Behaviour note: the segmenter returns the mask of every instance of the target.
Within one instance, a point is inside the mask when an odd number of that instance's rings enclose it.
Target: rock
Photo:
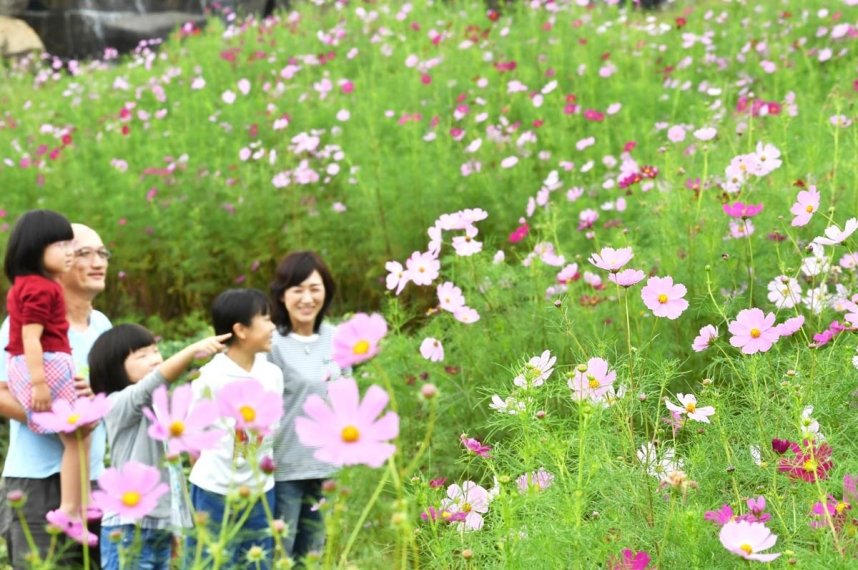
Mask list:
[[[31,27],[24,21],[3,16],[0,16],[0,56],[4,57],[19,56],[34,51],[44,51],[44,47],[39,37]]]
[[[15,16],[22,12],[27,6],[29,0],[0,0],[0,16]]]

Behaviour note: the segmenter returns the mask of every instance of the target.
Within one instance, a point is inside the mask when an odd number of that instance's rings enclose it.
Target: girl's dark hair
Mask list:
[[[336,289],[335,283],[330,271],[324,262],[315,252],[309,251],[293,252],[282,259],[275,270],[275,276],[270,286],[272,305],[272,320],[277,326],[279,332],[284,335],[291,331],[291,320],[283,302],[284,292],[291,287],[299,285],[315,271],[320,274],[325,290],[325,298],[322,307],[315,320],[314,331],[318,333],[320,327],[333,300]]]
[[[13,282],[16,277],[27,275],[41,275],[45,277],[49,277],[44,267],[43,259],[46,248],[53,243],[72,240],[74,235],[70,222],[62,215],[56,212],[48,210],[31,210],[22,215],[17,221],[12,231],[7,244],[4,263],[4,270],[9,281]]]
[[[258,315],[268,316],[271,311],[269,301],[264,292],[253,288],[229,289],[219,294],[214,301],[212,307],[212,320],[216,335],[220,335],[233,332],[234,325],[239,324],[249,327],[254,317]],[[235,340],[235,336],[228,338],[225,344],[230,345]]]
[[[104,393],[109,394],[120,391],[131,384],[125,368],[125,361],[129,355],[138,350],[156,344],[155,336],[148,329],[136,324],[120,324],[105,332],[96,340],[91,349],[88,358],[91,388],[94,393]]]

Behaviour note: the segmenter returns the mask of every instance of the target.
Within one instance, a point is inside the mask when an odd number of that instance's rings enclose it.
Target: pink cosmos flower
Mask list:
[[[764,523],[744,521],[731,521],[724,524],[719,534],[719,538],[723,546],[730,552],[748,560],[753,560],[761,562],[769,562],[779,557],[781,553],[765,554],[761,552],[772,548],[778,539]]]
[[[666,407],[672,412],[678,413],[682,415],[686,415],[689,419],[704,423],[710,423],[708,418],[716,412],[713,406],[697,407],[697,400],[695,396],[691,394],[686,394],[678,393],[677,398],[681,405],[677,405],[665,398]]]
[[[651,561],[650,557],[646,551],[635,552],[630,549],[624,549],[619,560],[610,559],[607,566],[609,570],[647,570]]]
[[[177,455],[183,452],[194,454],[215,447],[223,434],[220,430],[211,428],[218,415],[218,406],[213,402],[205,399],[197,402],[191,410],[192,394],[191,384],[184,384],[175,388],[171,399],[166,385],[159,386],[152,395],[152,408],[144,408],[143,412],[152,424],[148,430],[148,436],[157,441],[166,442],[168,454]]]
[[[470,438],[463,434],[460,437],[460,441],[465,448],[471,452],[481,457],[486,458],[490,457],[491,446],[486,445],[474,438]]]
[[[480,320],[480,314],[474,309],[466,306],[462,306],[457,309],[453,312],[453,316],[460,322],[467,324],[472,324]]]
[[[526,493],[528,490],[533,489],[541,491],[551,486],[554,479],[554,475],[546,470],[542,466],[537,471],[530,473],[526,473],[520,476],[515,480],[520,493]]]
[[[72,433],[82,426],[86,426],[102,419],[110,409],[111,405],[105,394],[99,394],[92,398],[79,398],[71,403],[65,400],[55,400],[49,412],[36,412],[32,414],[32,421],[50,432],[63,433]]]
[[[763,208],[763,204],[747,204],[740,202],[736,202],[732,204],[723,204],[723,211],[729,216],[735,218],[744,218],[744,219],[753,217],[759,214]]]
[[[563,284],[567,284],[580,278],[580,274],[578,270],[578,263],[573,263],[565,266],[556,276],[556,282]]]
[[[599,268],[611,272],[616,273],[633,258],[633,252],[631,247],[615,249],[610,247],[605,247],[597,254],[593,254],[587,259],[590,263]]]
[[[92,492],[92,505],[107,513],[113,513],[127,519],[140,520],[149,514],[157,507],[159,498],[169,490],[168,485],[160,480],[160,472],[158,468],[134,461],[130,461],[120,468],[106,468],[98,480],[99,489]]]
[[[281,395],[273,392],[266,391],[260,382],[252,378],[248,378],[232,382],[222,387],[217,394],[217,402],[219,410],[221,416],[235,420],[236,429],[263,435],[270,433],[272,427],[276,425],[283,414],[283,404]]]
[[[643,271],[635,269],[625,269],[616,273],[612,273],[608,275],[608,280],[613,282],[622,287],[627,288],[632,286],[643,280],[646,274]]]
[[[768,351],[779,338],[779,334],[775,322],[776,316],[772,313],[764,314],[762,310],[755,308],[741,310],[735,320],[729,323],[728,330],[733,335],[730,339],[730,345],[740,349],[745,354],[751,354]]]
[[[576,369],[574,374],[567,383],[572,392],[572,398],[579,401],[588,398],[595,400],[599,400],[612,389],[612,385],[616,378],[616,372],[610,369],[607,361],[599,357],[589,358],[586,365],[579,365]]]
[[[419,350],[421,355],[426,359],[435,362],[441,362],[444,358],[444,348],[440,341],[432,337],[427,337],[422,342]]]
[[[729,504],[724,504],[720,509],[713,511],[707,511],[704,515],[704,520],[706,520],[714,523],[720,527],[731,521],[735,520],[734,512],[732,508]]]
[[[790,211],[794,216],[791,225],[795,227],[802,227],[809,223],[814,213],[818,210],[820,202],[820,195],[815,186],[811,186],[806,190],[799,191],[796,201],[792,206]]]
[[[435,289],[438,297],[441,309],[454,313],[458,310],[465,306],[466,302],[461,289],[449,281],[440,285]]]
[[[370,386],[361,402],[356,380],[346,377],[329,383],[327,396],[330,406],[318,395],[309,395],[302,409],[306,416],[296,417],[295,430],[301,443],[307,447],[316,449],[314,456],[317,460],[339,466],[362,464],[376,468],[382,465],[395,451],[395,445],[388,442],[399,435],[399,416],[390,410],[380,420],[378,416],[389,401],[389,395],[377,385]]]
[[[681,284],[674,284],[672,277],[668,276],[663,278],[657,277],[652,277],[648,279],[647,283],[641,291],[641,296],[644,303],[657,317],[665,317],[671,320],[678,318],[689,306],[688,302],[683,298],[688,290]]]
[[[466,518],[459,524],[466,530],[480,530],[484,522],[482,515],[487,512],[490,500],[488,491],[484,488],[471,481],[466,481],[460,486],[456,484],[450,485],[447,490],[447,497],[441,502],[441,508],[453,514],[464,513]]]
[[[803,325],[805,321],[805,317],[802,315],[791,318],[782,323],[777,325],[776,327],[779,337],[789,337],[796,333]]]
[[[333,360],[343,369],[360,363],[372,358],[378,353],[380,340],[387,334],[387,325],[383,317],[379,314],[368,315],[364,313],[358,313],[354,317],[338,326],[333,341]]]
[[[701,328],[698,335],[693,341],[692,348],[695,352],[701,352],[709,348],[718,337],[718,329],[713,325],[709,324]]]
[[[853,517],[850,513],[854,506],[858,504],[858,491],[856,487],[857,475],[845,474],[843,478],[843,495],[841,500],[837,500],[833,495],[828,495],[826,503],[818,502],[814,504],[811,513],[815,520],[811,521],[810,525],[815,528],[824,528],[828,526],[829,516],[832,521],[837,532],[841,532],[845,526],[855,524]]]
[[[414,284],[423,286],[429,285],[438,277],[440,269],[440,261],[429,253],[423,253],[415,251],[411,255],[406,262],[407,275]]]

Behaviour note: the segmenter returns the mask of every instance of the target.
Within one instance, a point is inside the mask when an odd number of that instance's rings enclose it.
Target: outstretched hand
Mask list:
[[[232,336],[232,333],[226,333],[226,334],[209,337],[192,344],[189,348],[197,359],[206,358],[224,350],[227,346],[223,343]]]

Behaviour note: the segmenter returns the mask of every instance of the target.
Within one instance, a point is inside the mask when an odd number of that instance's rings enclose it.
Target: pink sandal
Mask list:
[[[84,529],[84,527],[81,521],[74,521],[69,518],[68,515],[59,509],[48,511],[46,517],[47,521],[52,525],[63,531],[67,536],[76,542],[90,546],[95,546],[98,542],[98,537],[94,534]]]
[[[86,507],[86,516],[87,522],[95,522],[101,520],[103,517],[103,512],[100,508],[92,506]]]

